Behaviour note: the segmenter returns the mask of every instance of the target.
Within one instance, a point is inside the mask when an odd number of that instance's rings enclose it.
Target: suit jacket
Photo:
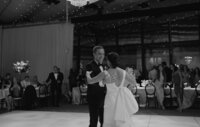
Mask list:
[[[52,72],[50,73],[49,74],[49,75],[46,81],[47,82],[51,81],[50,84],[50,85],[54,86],[61,85],[63,80],[63,74],[60,72],[58,72],[57,80],[55,77],[53,72]],[[58,82],[59,81],[61,82]]]
[[[105,97],[106,89],[105,85],[104,87],[100,87],[99,84],[100,83],[95,83],[93,84],[88,84],[88,88],[87,92],[88,96],[91,96],[97,99],[98,97],[103,98]],[[90,62],[86,65],[86,71],[92,71],[91,75],[90,73],[91,77],[95,77],[96,76],[101,72],[100,68],[94,60]],[[106,66],[102,65],[104,69],[104,67]]]

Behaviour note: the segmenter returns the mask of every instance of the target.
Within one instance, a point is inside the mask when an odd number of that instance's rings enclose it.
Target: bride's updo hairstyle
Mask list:
[[[110,52],[107,57],[107,58],[110,63],[112,68],[114,68],[118,67],[119,63],[119,55],[115,52]]]

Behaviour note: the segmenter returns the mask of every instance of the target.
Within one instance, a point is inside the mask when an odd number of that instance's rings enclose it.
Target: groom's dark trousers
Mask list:
[[[88,84],[88,89],[87,93],[89,109],[90,120],[90,124],[89,127],[97,127],[98,119],[102,127],[103,123],[103,118],[104,106],[104,102],[106,91],[106,87],[100,87],[98,82],[94,84]],[[92,71],[91,76],[92,77],[94,77],[98,75],[101,71],[99,66],[95,61],[91,61],[90,63],[86,65],[86,71]],[[104,66],[102,65],[101,65],[102,67]]]

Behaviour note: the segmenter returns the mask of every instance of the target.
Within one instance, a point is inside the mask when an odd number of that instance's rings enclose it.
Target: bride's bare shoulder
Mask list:
[[[123,73],[125,70],[121,68],[117,67],[116,70],[117,68],[117,72],[121,77],[123,74]]]
[[[115,68],[120,72],[121,72],[121,73],[125,70],[119,67]]]

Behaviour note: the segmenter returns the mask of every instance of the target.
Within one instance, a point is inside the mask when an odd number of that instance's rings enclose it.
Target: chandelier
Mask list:
[[[88,4],[94,3],[95,2],[99,0],[66,0],[69,1],[72,5],[77,6],[79,7],[84,6]]]

